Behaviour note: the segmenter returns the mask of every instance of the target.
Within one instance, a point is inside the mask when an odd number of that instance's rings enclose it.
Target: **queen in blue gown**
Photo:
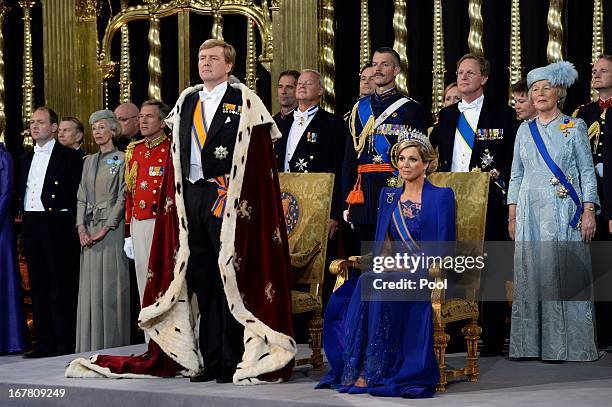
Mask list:
[[[21,290],[21,282],[16,261],[15,240],[10,212],[10,207],[13,185],[13,163],[10,154],[6,151],[4,144],[0,142],[0,354],[22,352],[29,344],[23,310],[23,302]]]
[[[325,310],[323,334],[323,347],[331,369],[318,384],[317,388],[330,388],[350,394],[368,393],[375,396],[414,398],[433,397],[439,378],[439,367],[434,353],[432,313],[431,302],[423,297],[407,301],[367,301],[362,298],[362,285],[370,284],[366,273],[357,279],[350,279],[334,292]],[[420,252],[420,242],[455,241],[455,221],[454,192],[449,188],[439,188],[425,180],[425,174],[435,171],[437,164],[437,155],[426,137],[413,137],[398,146],[396,155],[400,176],[405,180],[401,188],[385,188],[381,191],[374,254],[395,256],[387,250],[391,241],[396,250],[401,246],[407,253]]]

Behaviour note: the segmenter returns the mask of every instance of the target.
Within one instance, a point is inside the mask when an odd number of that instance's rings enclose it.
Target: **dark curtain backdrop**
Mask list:
[[[337,0],[335,10],[335,54],[336,66],[335,87],[338,113],[346,112],[355,100],[358,92],[360,12],[358,0]],[[427,0],[407,0],[408,54],[408,82],[411,96],[423,104],[428,112],[431,106],[433,1]],[[16,0],[7,0],[11,9],[5,19],[3,30],[5,41],[5,108],[7,119],[7,148],[15,154],[21,154],[21,110],[22,98],[23,30],[22,14]],[[593,0],[567,0],[564,11],[565,58],[575,63],[580,75],[579,82],[570,89],[564,111],[570,113],[578,105],[589,100],[589,90]],[[484,25],[483,43],[486,57],[492,62],[492,71],[486,90],[487,95],[501,104],[507,101],[508,81],[510,18],[510,1],[484,0],[482,10]],[[546,64],[548,0],[521,0],[522,60],[526,75],[529,70]],[[454,81],[455,63],[468,49],[469,20],[467,10],[468,0],[443,0],[443,18],[447,83]],[[147,64],[149,50],[147,38],[149,27],[148,20],[130,22],[132,99],[137,105],[147,99],[147,90],[149,78]],[[177,61],[177,17],[162,18],[161,29],[162,55],[162,99],[171,106],[179,95]],[[393,0],[369,0],[372,49],[393,45]],[[39,2],[34,8],[32,22],[35,95],[35,106],[44,104],[44,88],[42,34],[42,10]],[[238,58],[234,73],[243,81],[245,76],[246,18],[238,16],[225,16],[224,38],[237,48]],[[210,37],[213,17],[191,14],[190,66],[192,85],[199,82],[197,70],[197,50],[202,41]],[[258,89],[261,97],[268,106],[275,93],[269,91],[272,79],[262,66],[258,63]],[[101,39],[109,15],[119,10],[119,0],[100,2],[99,34]],[[115,78],[109,88],[109,106],[112,110],[118,104],[119,80]],[[612,27],[612,2],[604,1],[604,27]],[[119,34],[114,37],[111,52],[114,61],[119,61]],[[612,53],[612,30],[604,30],[606,52]],[[261,42],[257,34],[257,55],[261,53]],[[130,5],[140,4],[141,0],[131,0]]]
[[[410,96],[422,103],[427,111],[431,110],[432,62],[433,1],[407,0],[408,52],[408,76]],[[564,7],[564,57],[575,64],[579,74],[579,82],[570,88],[564,111],[570,113],[579,105],[588,101],[590,88],[593,0],[566,0]],[[355,0],[338,0],[336,10],[336,61],[337,73],[343,73],[336,76],[336,98],[339,112],[345,112],[350,109],[358,94],[359,50],[359,2]],[[483,27],[483,42],[485,57],[491,61],[492,70],[486,89],[486,95],[501,104],[507,101],[509,84],[510,1],[484,0],[482,5]],[[549,0],[520,0],[521,18],[522,62],[525,76],[530,69],[547,64],[546,49],[548,41],[547,17]],[[456,61],[468,51],[468,35],[469,31],[468,0],[442,0],[446,72],[445,79],[446,84],[455,81]],[[392,21],[394,9],[392,0],[369,0],[369,7],[372,51],[381,46],[392,46],[394,38]],[[604,1],[604,27],[612,27],[612,2]],[[606,53],[612,52],[612,30],[608,29],[604,31]]]

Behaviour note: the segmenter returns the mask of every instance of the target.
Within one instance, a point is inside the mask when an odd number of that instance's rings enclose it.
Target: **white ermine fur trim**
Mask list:
[[[255,384],[260,382],[256,377],[262,374],[279,370],[288,364],[295,356],[297,349],[292,338],[282,333],[275,331],[259,320],[245,307],[238,288],[233,262],[228,260],[234,256],[234,250],[237,210],[231,205],[227,205],[223,219],[220,238],[221,246],[218,262],[224,285],[224,289],[228,302],[234,305],[232,314],[244,327],[244,340],[251,339],[245,346],[243,357],[233,378],[234,384]],[[271,123],[271,136],[273,140],[280,138],[281,134],[271,116],[258,96],[247,87],[241,84],[231,85],[242,90],[242,112],[238,128],[238,133],[242,132],[242,139],[237,138],[232,159],[232,168],[237,167],[236,177],[230,180],[227,196],[227,202],[232,202],[240,197],[244,176],[244,167],[242,160],[246,163],[252,131],[255,126]],[[175,174],[181,174],[180,153],[180,115],[183,102],[186,96],[202,89],[204,85],[198,85],[184,90],[167,120],[173,131],[173,141],[174,167]],[[176,200],[177,208],[184,208],[183,197],[177,193]],[[265,353],[269,355],[260,360]]]

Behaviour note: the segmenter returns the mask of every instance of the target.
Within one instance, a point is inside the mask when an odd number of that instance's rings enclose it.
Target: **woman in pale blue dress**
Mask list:
[[[566,96],[566,89],[577,79],[577,73],[572,64],[562,61],[529,72],[527,79],[530,97],[538,113],[535,119],[522,123],[517,133],[508,196],[510,237],[515,240],[514,271],[514,287],[510,341],[510,358],[538,358],[549,361],[592,361],[598,358],[595,336],[593,306],[590,290],[591,272],[587,241],[591,240],[595,232],[595,211],[599,203],[595,176],[585,122],[560,113],[560,108]]]

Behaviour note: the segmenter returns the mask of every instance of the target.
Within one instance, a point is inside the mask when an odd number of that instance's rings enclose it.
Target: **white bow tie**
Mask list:
[[[45,147],[40,147],[37,145],[35,145],[34,148],[34,152],[37,153],[49,153],[49,149],[48,149]]]
[[[458,107],[459,111],[462,112],[469,110],[476,109],[478,106],[479,105],[477,100],[474,101],[470,103],[466,103],[462,101],[459,102]]]
[[[300,125],[301,124],[304,124],[308,119],[316,114],[318,108],[319,107],[315,106],[303,112],[296,108],[293,113],[294,120],[298,121]]]

